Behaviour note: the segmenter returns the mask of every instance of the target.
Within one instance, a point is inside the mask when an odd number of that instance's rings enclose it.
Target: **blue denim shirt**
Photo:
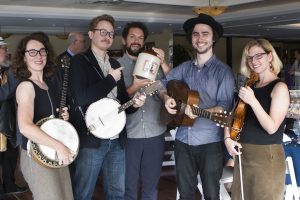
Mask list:
[[[198,91],[200,98],[200,102],[198,106],[202,109],[205,109],[217,106],[222,106],[224,110],[231,111],[234,96],[235,80],[231,68],[223,63],[214,55],[204,64],[202,68],[198,67],[196,60],[191,60],[183,63],[171,70],[163,81],[165,86],[169,80],[180,80],[184,82],[189,86],[190,90]],[[180,126],[177,131],[176,135],[176,139],[189,145],[199,145],[217,142],[223,140],[223,128],[217,126],[214,122],[209,119],[198,117],[192,127],[186,126]]]

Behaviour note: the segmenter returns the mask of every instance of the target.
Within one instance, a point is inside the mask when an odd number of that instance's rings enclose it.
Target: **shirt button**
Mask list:
[[[142,110],[142,112],[145,112],[145,110]]]
[[[192,127],[188,127],[189,131],[191,128]]]

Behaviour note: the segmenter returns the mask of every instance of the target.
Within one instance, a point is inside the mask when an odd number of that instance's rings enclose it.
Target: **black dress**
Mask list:
[[[42,166],[28,156],[26,149],[27,142],[27,138],[23,136],[22,141],[21,159],[20,162],[21,170],[28,185],[33,194],[33,198],[37,200],[73,200],[73,196],[69,171],[68,167],[59,168],[57,169],[51,168],[47,168]],[[43,118],[48,117],[55,112],[55,109],[58,108],[59,100],[55,93],[55,89],[51,83],[48,83],[48,91],[42,89],[37,85],[34,82],[30,81],[33,84],[35,92],[34,107],[34,117],[33,119],[34,123]]]

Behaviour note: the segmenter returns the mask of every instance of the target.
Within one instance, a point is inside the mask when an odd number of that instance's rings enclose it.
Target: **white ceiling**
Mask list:
[[[208,0],[125,0],[115,3],[100,2],[104,0],[99,0],[95,3],[96,0],[0,0],[0,31],[3,33],[30,33],[36,31],[44,31],[49,34],[66,33],[72,31],[77,31],[86,32],[89,20],[94,17],[103,14],[110,14],[117,20],[116,29],[119,34],[124,25],[129,21],[141,21],[146,23],[151,32],[160,32],[166,28],[171,28],[173,32],[179,34],[183,33],[182,28],[182,23],[187,19],[197,15],[191,11],[193,6],[208,6]],[[211,5],[229,6],[225,12],[216,18],[225,27],[225,35],[230,36],[259,36],[281,40],[296,40],[300,41],[300,26],[287,26],[290,24],[300,23],[300,0],[240,0],[211,0]]]

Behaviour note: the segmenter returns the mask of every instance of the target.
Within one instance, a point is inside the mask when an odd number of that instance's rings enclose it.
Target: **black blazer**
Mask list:
[[[111,75],[108,75],[105,77],[94,55],[89,48],[84,54],[80,54],[76,55],[72,58],[70,70],[70,79],[69,81],[72,97],[75,101],[76,104],[82,108],[83,113],[84,115],[89,105],[93,103],[102,98],[107,97],[108,93],[117,85],[117,98],[120,102],[122,104],[130,100],[130,98],[126,90],[123,74],[122,74],[121,78],[117,83]],[[79,133],[80,141],[80,148],[95,148],[99,147],[101,143],[101,139],[98,138],[89,133],[88,133],[83,116],[80,112],[76,112],[76,118],[74,123],[73,123],[76,129]],[[126,137],[126,129],[124,128],[119,136],[119,141],[124,148]],[[114,59],[110,58],[111,67],[115,69],[120,67],[119,62]],[[131,113],[136,111],[137,109],[131,107],[126,110],[126,113]],[[99,75],[95,70],[96,70],[101,74],[101,78]]]

